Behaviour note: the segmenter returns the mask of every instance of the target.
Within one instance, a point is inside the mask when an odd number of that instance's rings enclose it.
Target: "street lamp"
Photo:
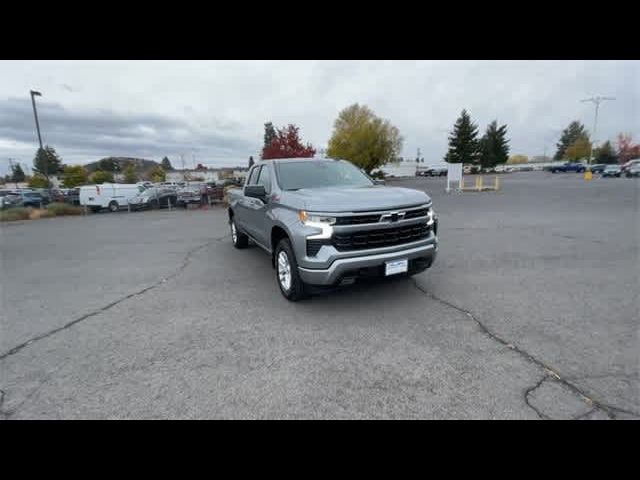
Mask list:
[[[588,162],[591,166],[591,161],[593,154],[593,146],[596,141],[596,133],[598,116],[599,106],[601,102],[611,100],[615,100],[615,97],[609,97],[597,96],[586,99],[581,100],[581,102],[591,102],[595,104],[595,113],[593,133],[593,140],[590,146],[590,152]]]
[[[32,103],[34,114],[37,131],[40,149],[44,148],[43,147],[40,130],[39,123],[36,106],[35,100],[34,96],[43,96],[40,92],[32,90],[30,90],[30,92]]]

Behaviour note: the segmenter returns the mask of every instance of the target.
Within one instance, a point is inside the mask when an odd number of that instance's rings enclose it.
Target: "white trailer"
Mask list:
[[[85,206],[95,212],[99,211],[104,208],[108,208],[112,213],[128,206],[128,199],[137,195],[145,190],[144,186],[136,184],[123,184],[106,183],[98,185],[81,186],[79,195],[80,205]]]

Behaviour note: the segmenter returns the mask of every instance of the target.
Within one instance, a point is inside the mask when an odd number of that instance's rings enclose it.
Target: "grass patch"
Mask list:
[[[33,209],[30,213],[29,218],[33,220],[35,219],[56,217],[55,216],[57,215],[53,212],[48,210],[42,209]]]
[[[72,215],[82,215],[83,211],[82,207],[68,204],[64,203],[52,203],[47,206],[47,211],[53,213],[51,214],[57,216]]]
[[[31,209],[20,207],[12,208],[0,212],[0,221],[6,222],[9,221],[13,221],[28,220],[30,217]]]

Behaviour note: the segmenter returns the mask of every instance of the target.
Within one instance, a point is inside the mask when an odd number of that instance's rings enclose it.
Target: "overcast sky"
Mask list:
[[[54,146],[65,163],[87,163],[108,156],[131,156],[159,160],[167,154],[176,168],[180,166],[180,153],[184,154],[185,164],[192,167],[192,160],[214,166],[245,165],[250,154],[258,159],[265,121],[272,121],[278,127],[292,122],[300,126],[303,139],[319,149],[326,146],[337,112],[354,102],[365,104],[397,126],[405,138],[403,156],[415,157],[419,147],[427,163],[440,161],[446,151],[448,133],[463,107],[467,109],[482,131],[492,119],[507,125],[513,154],[540,155],[546,150],[552,156],[560,131],[576,118],[592,129],[595,106],[579,100],[595,95],[614,96],[618,100],[601,105],[597,139],[613,139],[618,132],[628,132],[640,141],[640,61],[282,61],[0,61],[0,172],[6,172],[9,158],[30,166],[38,144],[29,93],[30,88],[43,93],[37,100],[43,142]]]

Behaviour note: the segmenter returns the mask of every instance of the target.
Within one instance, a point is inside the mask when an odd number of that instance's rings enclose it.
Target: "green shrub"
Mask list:
[[[30,218],[31,209],[27,208],[19,207],[11,208],[7,210],[0,212],[0,221],[13,221],[26,220]]]
[[[82,215],[83,211],[82,207],[72,205],[64,203],[55,202],[48,205],[47,210],[56,216],[71,215]]]

